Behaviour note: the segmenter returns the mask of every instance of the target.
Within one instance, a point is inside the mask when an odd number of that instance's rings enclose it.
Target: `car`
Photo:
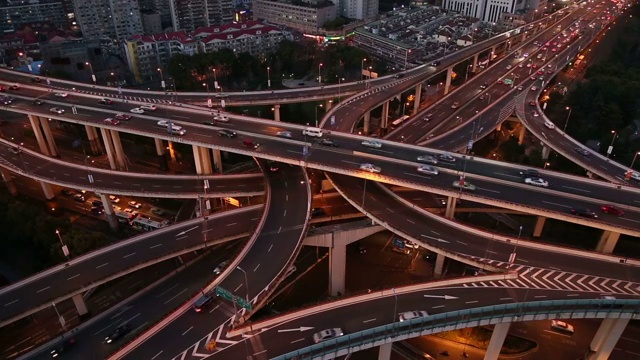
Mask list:
[[[451,154],[444,153],[446,154],[442,154],[438,155],[438,159],[439,159],[446,162],[452,163],[456,161],[456,158],[450,155]]]
[[[574,327],[571,325],[563,321],[557,320],[552,320],[551,323],[551,328],[558,331],[563,332],[574,334]]]
[[[479,100],[484,100],[486,98],[486,94],[482,94],[481,96],[480,94]]]
[[[152,207],[151,212],[156,215],[161,216],[165,215],[165,211],[159,208],[153,208]]]
[[[537,111],[533,111],[531,112],[533,117],[539,117],[539,115]]]
[[[10,86],[9,89],[12,90],[19,90],[20,88],[21,87],[17,84],[14,84]]]
[[[40,99],[35,99],[33,102],[34,105],[39,105],[37,106],[44,104],[44,102]]]
[[[459,107],[459,103],[458,102],[454,102],[451,106],[452,109],[457,109]]]
[[[532,66],[532,64],[531,63],[527,63],[526,66],[527,68],[531,68]]]
[[[327,214],[326,211],[322,208],[313,208],[311,212],[311,217],[324,216],[328,215]]]
[[[502,84],[505,82],[501,79],[498,79],[497,82],[497,84]]]
[[[531,169],[526,169],[528,170],[520,171],[519,174],[520,176],[526,178],[532,178],[541,177],[539,172],[537,170]]]
[[[429,65],[435,67],[436,67],[440,65],[440,61],[434,61]]]
[[[435,165],[439,162],[438,161],[434,156],[428,155],[421,155],[417,157],[417,161],[419,162],[432,164]]]
[[[134,217],[135,217],[139,215],[139,212],[134,210],[130,208],[125,208],[123,211],[126,213],[130,214]]]
[[[165,120],[161,120],[157,122],[156,125],[160,127],[168,127],[169,125],[169,121]]]
[[[529,89],[532,91],[536,91],[537,89],[537,87],[533,86]]]
[[[382,148],[382,144],[380,141],[374,140],[366,140],[361,143],[361,144],[366,147],[378,149]]]
[[[549,183],[545,180],[541,178],[537,177],[529,177],[524,179],[524,182],[527,184],[540,187],[545,187],[545,188],[549,186]]]
[[[590,154],[590,153],[587,149],[580,147],[576,147],[575,146],[574,151],[584,156],[589,156]]]
[[[536,80],[536,77],[535,76],[531,76],[530,79],[531,80]]]
[[[546,72],[549,74],[553,74],[553,69],[552,71],[551,69]]]
[[[277,162],[269,160],[268,162],[267,160],[267,164],[268,166],[270,171],[273,172],[277,172],[279,170],[279,166]]]
[[[537,104],[537,102],[532,100],[532,101],[529,102],[529,105],[532,106],[536,106]]]
[[[20,148],[16,147],[11,147],[10,146],[9,151],[15,155],[19,155],[21,152]]]
[[[134,108],[130,110],[130,112],[138,114],[143,114],[144,112],[144,110],[140,108]]]
[[[214,121],[227,122],[229,122],[229,117],[224,115],[216,115],[212,118],[214,118]]]
[[[33,77],[29,80],[31,80],[31,82],[35,82],[39,83],[43,80],[39,77]]]
[[[233,138],[237,135],[234,131],[226,129],[222,129],[218,131],[218,136],[222,137]]]
[[[556,52],[558,50],[556,48],[552,48],[551,50],[552,52]]]
[[[109,195],[109,198],[112,202],[113,203],[117,204],[118,203],[121,201],[118,197],[113,195]]]
[[[359,169],[365,171],[373,173],[379,173],[381,172],[381,168],[372,164],[368,163],[364,163],[359,166]]]
[[[91,206],[90,212],[94,215],[98,216],[103,214],[104,212],[104,208],[99,206],[93,206],[92,208]]]
[[[452,186],[455,188],[463,190],[474,191],[476,190],[476,186],[463,179],[459,180],[457,180],[452,183]]]
[[[618,208],[613,205],[612,205],[609,204],[601,206],[602,213],[611,214],[619,216],[623,216],[624,215],[624,211],[623,210]]]
[[[511,65],[507,65],[506,68],[508,70],[509,70],[513,67]]]
[[[107,98],[102,98],[104,99],[100,99],[99,102],[100,104],[111,105],[113,104],[113,101],[112,100]]]
[[[185,135],[186,133],[186,129],[181,128],[183,127],[177,126],[172,124],[172,125],[167,127],[167,132],[170,134]]]
[[[132,116],[131,116],[127,114],[119,113],[115,115],[115,119],[120,120],[130,120]]]
[[[107,118],[103,120],[103,123],[109,125],[118,125],[119,123],[119,121],[115,119],[111,118]]]
[[[212,304],[214,300],[214,296],[207,294],[203,294],[203,295],[199,297],[193,305],[194,310],[197,314],[198,313],[202,312],[205,308]]]
[[[151,104],[144,104],[139,107],[145,110],[152,111],[154,111],[158,108],[155,105]]]
[[[66,111],[64,109],[56,107],[52,107],[54,108],[50,108],[49,111],[52,113],[58,114],[62,114]]]
[[[571,214],[576,215],[582,217],[590,218],[594,219],[598,217],[596,213],[587,208],[572,208],[570,211]]]
[[[51,349],[49,353],[52,359],[53,358],[57,358],[67,351],[76,344],[76,340],[73,338],[69,338],[63,340],[57,344]]]
[[[8,105],[12,103],[14,99],[10,97],[6,96],[1,98],[0,97],[0,102],[5,105]]]
[[[129,201],[127,204],[132,207],[136,209],[140,209],[142,206],[143,205],[139,202],[133,201]]]
[[[117,340],[122,338],[123,337],[131,331],[131,325],[127,323],[128,324],[123,324],[119,326],[110,334],[106,337],[104,341],[106,344],[110,344]]]
[[[76,194],[73,196],[73,200],[77,202],[85,202],[85,197],[81,194]]]
[[[313,335],[313,339],[314,343],[318,343],[331,339],[342,336],[344,334],[341,328],[333,328],[331,329],[326,329],[316,333]]]
[[[284,138],[292,138],[292,135],[290,131],[278,131],[276,134],[276,136]]]
[[[325,138],[320,141],[319,140],[319,144],[324,145],[322,146],[336,147],[338,146],[336,142],[334,140],[326,138]]]
[[[484,82],[486,83],[484,83],[479,87],[484,90],[485,89],[488,87],[488,83]]]
[[[522,64],[521,62],[518,66],[519,68],[523,68],[524,66],[523,62]]]
[[[210,126],[214,126],[216,125],[215,121],[207,120],[208,121],[203,121],[202,124]]]
[[[427,317],[428,315],[427,311],[407,311],[409,312],[404,312],[399,314],[399,320],[400,322],[412,320],[413,319]]]
[[[523,90],[523,86],[518,86],[517,89],[518,91],[522,91]]]
[[[536,73],[539,75],[544,75],[544,71],[542,70],[538,70]]]
[[[230,261],[231,260],[225,260],[216,266],[213,271],[214,274],[217,275],[221,274],[228,265],[229,265]]]
[[[524,52],[523,57],[527,58],[529,55],[529,53],[525,53]]]
[[[75,194],[72,190],[64,189],[63,188],[60,192],[60,194],[66,197],[67,197],[71,196]]]
[[[439,172],[438,169],[432,166],[428,165],[422,165],[417,168],[417,171],[421,173],[433,175],[438,175]]]
[[[54,96],[61,97],[65,98],[68,97],[68,93],[66,92],[56,92],[55,91]]]

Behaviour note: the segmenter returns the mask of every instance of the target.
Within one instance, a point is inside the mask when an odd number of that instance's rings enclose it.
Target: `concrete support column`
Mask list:
[[[364,122],[363,131],[363,135],[367,135],[369,134],[370,122],[370,111],[367,111],[364,115]]]
[[[213,164],[215,172],[218,173],[223,173],[223,165],[222,160],[221,151],[217,149],[212,149],[213,156],[213,160],[214,164]]]
[[[475,73],[477,69],[479,54],[480,53],[478,53],[473,56],[472,67],[472,72]]]
[[[444,95],[447,95],[450,89],[452,77],[453,69],[453,67],[449,67],[447,70],[446,80],[445,82]]]
[[[175,150],[173,146],[173,142],[172,141],[168,141],[168,148],[171,159],[172,162],[176,162],[176,155]]]
[[[210,153],[209,148],[203,147],[199,147],[200,155],[202,163],[202,168],[205,174],[212,174],[211,154]]]
[[[616,319],[608,318],[604,318],[599,327],[590,344],[590,350],[594,352],[598,349],[600,349],[605,340],[610,332],[614,323]]]
[[[110,130],[111,137],[113,142],[113,146],[115,151],[116,159],[118,166],[120,170],[127,170],[128,168],[125,155],[122,146],[118,131]]]
[[[547,160],[549,157],[551,150],[551,148],[546,145],[543,145],[542,154],[542,158],[543,160]]]
[[[389,110],[389,101],[386,101],[383,105],[381,119],[381,128],[386,129],[388,128]]]
[[[116,217],[114,212],[112,203],[108,196],[109,195],[101,194],[97,194],[95,195],[99,195],[105,212],[105,217],[109,223],[110,227],[113,231],[117,231],[118,229],[118,221]]]
[[[510,326],[510,323],[501,323],[495,325],[490,341],[490,343],[485,354],[484,360],[497,360],[500,354],[500,351],[502,347]]]
[[[446,257],[446,256],[439,253],[437,253],[436,256],[436,260],[433,271],[434,273],[434,278],[438,279],[442,277],[444,268],[444,264]]]
[[[536,220],[536,222],[533,233],[533,237],[540,237],[545,223],[546,221],[546,217],[540,216],[538,216]]]
[[[416,87],[415,92],[414,107],[413,114],[417,114],[417,113],[419,109],[420,102],[422,89],[422,83],[419,83]]]
[[[526,32],[523,32],[522,35],[522,40],[520,41],[524,42],[526,39]]]
[[[196,145],[192,145],[192,149],[194,158],[194,162],[197,174],[203,174],[204,171],[202,167],[202,161],[201,156],[200,147]]]
[[[82,294],[77,294],[72,297],[73,302],[75,306],[79,316],[81,317],[84,315],[88,314],[88,310]]]
[[[85,129],[90,145],[91,151],[94,155],[100,153],[99,141],[94,131],[95,130],[92,126],[88,125],[85,125]]]
[[[154,138],[155,145],[156,149],[156,152],[158,156],[158,160],[159,166],[161,170],[168,170],[168,166],[167,159],[165,155],[165,147],[162,139]]]
[[[448,197],[447,200],[446,208],[445,213],[445,218],[449,219],[453,219],[454,217],[457,200],[456,198],[452,197]]]
[[[330,292],[331,296],[337,296],[339,293],[344,295],[345,288],[346,266],[346,241],[341,241],[336,238],[335,232],[333,235],[333,243],[329,253],[330,269]]]
[[[591,347],[591,350],[595,352],[590,358],[590,360],[608,360],[612,351],[630,320],[629,318],[625,319],[619,318],[617,319],[604,319],[613,321],[608,326],[608,330],[605,335],[601,340],[598,347],[596,348]],[[605,325],[605,321],[603,321],[601,328]],[[599,328],[598,333],[601,332]]]
[[[111,169],[116,170],[117,169],[115,157],[114,153],[113,144],[111,137],[110,131],[106,129],[102,128],[100,129],[102,136],[103,140],[106,150]]]
[[[17,189],[14,182],[12,177],[9,171],[5,170],[4,168],[0,168],[0,172],[9,192],[12,196],[16,196],[18,194]]]
[[[378,360],[390,360],[390,357],[393,343],[387,343],[379,346]]]
[[[44,195],[47,200],[51,200],[54,199],[55,196],[52,189],[50,184],[49,183],[41,182],[40,180],[40,184]]]
[[[499,123],[496,128],[496,131],[499,131],[497,132],[501,131],[502,123]]]
[[[518,144],[522,145],[523,144],[526,133],[526,126],[525,128],[524,124],[520,124],[520,128],[518,138]]]
[[[492,61],[493,59],[493,55],[497,54],[496,53],[497,47],[497,45],[493,45],[495,46],[491,47],[491,51],[489,56],[489,60]]]
[[[281,121],[280,118],[280,104],[275,104],[274,107],[274,117],[275,121]]]
[[[329,99],[327,99],[326,102],[325,107],[326,105],[326,111],[329,112],[327,111],[331,110],[333,104],[333,100]]]
[[[602,235],[596,247],[596,251],[605,254],[611,254],[613,251],[620,237],[620,233],[611,231],[605,230]]]
[[[28,117],[35,135],[41,153],[45,155],[50,156],[49,149],[41,129],[40,122],[38,117],[33,115],[28,115]]]
[[[57,149],[53,135],[50,128],[48,119],[46,118],[40,118],[40,123],[42,127],[45,139],[46,139],[51,156],[56,157],[58,156]]]

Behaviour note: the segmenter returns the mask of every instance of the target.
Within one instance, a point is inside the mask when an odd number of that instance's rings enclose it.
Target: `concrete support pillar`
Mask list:
[[[364,115],[364,122],[363,131],[363,135],[367,135],[369,134],[370,122],[370,111],[367,111]]]
[[[85,125],[85,129],[89,143],[90,143],[91,153],[96,154],[100,153],[99,141],[94,131],[96,129],[89,125]]]
[[[477,69],[479,54],[480,53],[478,53],[473,56],[472,67],[472,72],[475,73]]]
[[[170,156],[172,162],[176,162],[176,154],[175,150],[173,146],[173,142],[172,141],[168,141],[168,148]]]
[[[162,139],[154,138],[155,145],[156,149],[156,152],[158,156],[158,163],[161,170],[168,170],[168,166],[167,159],[165,155],[165,147]]]
[[[417,114],[417,113],[419,109],[420,102],[422,89],[422,83],[419,83],[416,87],[415,92],[414,107],[413,114]]]
[[[486,351],[485,355],[484,360],[497,360],[500,354],[500,351],[502,347],[510,326],[510,323],[501,323],[495,325],[490,341],[490,343]]]
[[[457,200],[456,198],[452,197],[448,197],[447,200],[446,208],[445,213],[445,218],[449,219],[453,219],[454,217]]]
[[[99,195],[103,204],[104,211],[105,213],[105,217],[109,224],[111,229],[114,231],[118,231],[118,221],[116,217],[114,212],[112,203],[108,196],[109,195],[101,194],[97,194],[95,195]]]
[[[40,122],[38,117],[33,115],[28,115],[28,117],[35,135],[41,153],[45,155],[50,156],[49,149],[41,129]]]
[[[102,136],[103,140],[107,154],[111,169],[116,170],[117,169],[115,156],[113,147],[113,143],[111,137],[110,131],[106,129],[102,128],[100,129]]]
[[[524,42],[526,39],[526,32],[523,32],[522,35],[522,40],[520,41]]]
[[[605,230],[602,235],[596,247],[596,251],[605,254],[611,254],[613,251],[620,237],[620,233],[611,231]]]
[[[499,131],[497,132],[501,131],[502,123],[499,123],[496,128],[496,131]]]
[[[604,318],[599,327],[590,344],[590,350],[594,352],[601,347],[608,335],[611,331],[613,325],[616,319],[608,318]]]
[[[493,56],[496,54],[497,46],[498,45],[493,45],[495,46],[491,47],[491,51],[489,56],[489,60],[491,61],[493,60]]]
[[[88,310],[82,294],[77,294],[72,297],[73,302],[75,306],[79,316],[81,317],[84,315],[88,314]]]
[[[275,104],[274,107],[274,117],[275,121],[281,121],[280,118],[280,104]]]
[[[388,128],[389,112],[389,101],[386,101],[383,105],[381,119],[381,128],[386,129]]]
[[[439,253],[437,253],[436,256],[436,260],[433,271],[434,273],[434,278],[438,279],[442,277],[443,275],[444,268],[444,264],[446,257],[446,256]]]
[[[522,124],[520,124],[520,128],[518,138],[518,144],[522,145],[523,144],[526,132],[526,127]]]
[[[56,157],[58,156],[57,149],[53,135],[50,128],[48,119],[46,118],[40,118],[40,123],[42,127],[44,136],[47,142],[49,150],[51,156]]]
[[[223,165],[222,160],[221,151],[217,149],[212,149],[213,157],[213,163],[214,169],[216,173],[223,173]]]
[[[200,150],[200,147],[196,145],[193,145],[192,148],[194,158],[194,162],[197,174],[203,174],[204,171],[202,167],[202,162]]]
[[[390,357],[393,343],[387,343],[379,346],[378,360],[390,360]]]
[[[199,147],[200,155],[201,153],[202,168],[205,174],[213,174],[211,160],[211,155],[209,149],[210,148],[203,147]]]
[[[337,296],[339,293],[344,295],[345,288],[346,266],[346,241],[340,241],[336,238],[336,234],[334,233],[333,245],[330,249],[329,259],[330,263],[330,292],[331,296]]]
[[[54,193],[50,184],[44,182],[40,182],[41,187],[44,195],[47,200],[51,200],[55,197]]]
[[[449,67],[447,70],[446,80],[445,82],[444,95],[447,95],[450,89],[452,77],[453,69],[453,67]]]
[[[4,168],[0,168],[0,172],[9,192],[12,196],[16,196],[18,194],[17,189],[14,182],[12,177],[9,171],[5,170]]]
[[[546,217],[540,216],[538,216],[536,220],[536,222],[533,233],[533,237],[540,237],[545,223],[546,221]]]
[[[551,148],[546,145],[543,145],[542,154],[542,158],[543,160],[547,160],[549,157],[551,150]]]
[[[125,155],[122,146],[118,131],[110,130],[111,139],[112,139],[116,157],[117,165],[120,170],[127,170],[128,168]]]
[[[329,112],[327,111],[331,110],[333,104],[333,100],[329,99],[327,99],[326,102],[325,107],[326,105],[326,111]]]
[[[626,327],[631,319],[625,319],[619,318],[617,319],[605,319],[601,325],[601,329],[605,324],[605,320],[611,320],[611,323],[607,324],[608,330],[599,342],[597,348],[593,348],[593,340],[591,346],[591,350],[595,352],[594,354],[590,356],[590,360],[607,360]],[[596,335],[597,336],[600,332],[600,328]],[[594,340],[596,340],[595,336]]]

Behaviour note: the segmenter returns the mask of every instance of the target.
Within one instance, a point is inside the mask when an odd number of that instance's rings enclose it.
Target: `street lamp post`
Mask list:
[[[364,57],[361,61],[361,80],[363,79],[364,73],[364,62],[368,60],[365,58]]]
[[[85,62],[85,64],[89,66],[91,72],[92,80],[95,86],[97,81],[91,62]]]
[[[271,89],[270,71],[270,67],[267,67],[267,71],[268,85],[268,89]]]
[[[392,288],[392,290],[394,297],[394,308],[393,317],[394,331],[395,329],[396,320],[397,314],[397,301],[398,303],[397,295],[395,291],[395,288]]]
[[[249,292],[248,281],[248,277],[246,271],[241,268],[242,267],[237,266],[236,268],[241,271],[244,275],[246,290],[246,301],[248,305],[249,303]]]
[[[633,170],[634,163],[635,163],[637,156],[638,154],[639,156],[640,152],[636,152],[634,155],[634,157],[630,166],[630,169]]]
[[[469,71],[469,67],[470,69],[473,65],[474,64],[470,64],[467,66],[465,78],[465,83],[468,79]]]
[[[569,121],[572,109],[572,108],[568,106],[564,109],[569,111],[568,112],[568,113],[563,130],[563,132],[567,133],[566,132],[566,129]]]
[[[166,90],[166,86],[163,75],[163,72],[161,68],[159,68],[156,70],[160,73],[161,81],[161,86],[164,92]]]
[[[318,83],[321,84],[322,82],[321,69],[323,65],[321,62],[318,66],[318,75],[319,73],[318,79]]]
[[[323,106],[323,104],[317,104],[315,108],[315,127],[318,127],[318,108],[322,108]]]
[[[214,68],[211,70],[213,71],[214,79],[214,90],[217,90],[219,88],[217,78],[216,69]]]
[[[69,251],[67,245],[65,245],[62,238],[59,230],[57,230],[55,231],[59,239],[63,253],[67,259],[68,262],[69,260]]]
[[[338,81],[338,102],[342,101],[341,100],[341,81],[345,80],[343,79],[345,78],[339,78]]]
[[[613,135],[613,137],[610,145],[607,151],[606,157],[607,157],[608,159],[611,154],[613,149],[613,145],[616,138],[618,134],[617,133],[615,130],[612,130],[611,132]]]

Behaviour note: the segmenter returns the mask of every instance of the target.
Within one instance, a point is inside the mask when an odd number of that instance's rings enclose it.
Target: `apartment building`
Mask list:
[[[255,0],[253,3],[253,11],[254,19],[264,19],[271,23],[286,26],[304,33],[315,34],[327,21],[334,20],[337,16],[337,6],[333,3],[329,1],[296,2],[272,0]]]
[[[1,3],[0,8],[0,33],[5,34],[15,32],[20,25],[41,22],[47,22],[55,24],[57,26],[67,26],[67,20],[62,0],[37,0],[28,2],[8,0]]]

